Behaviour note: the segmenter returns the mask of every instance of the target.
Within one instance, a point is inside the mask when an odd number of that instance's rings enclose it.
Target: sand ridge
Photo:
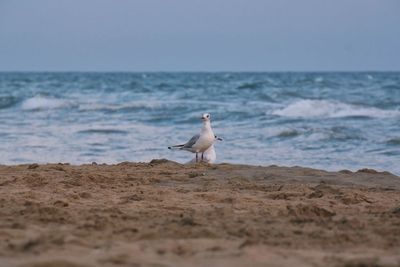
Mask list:
[[[149,163],[137,163],[125,162],[114,165],[103,165],[91,164],[76,166],[63,164],[0,166],[0,266],[225,266],[400,266],[400,178],[389,173],[370,170],[331,172],[299,167],[257,166],[222,164],[213,165],[203,164],[183,165],[166,160],[154,160]]]

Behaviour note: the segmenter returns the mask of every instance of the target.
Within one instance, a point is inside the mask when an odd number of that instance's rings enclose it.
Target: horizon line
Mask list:
[[[171,70],[114,70],[0,70],[0,73],[367,73],[400,72],[400,70],[236,70],[232,71],[226,70]]]

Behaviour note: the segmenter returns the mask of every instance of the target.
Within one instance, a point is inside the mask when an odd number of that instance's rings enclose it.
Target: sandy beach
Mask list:
[[[0,166],[0,266],[70,267],[87,266],[277,266],[400,266],[400,178],[387,172],[379,172],[369,169],[352,172],[345,170],[338,172],[329,172],[300,167],[254,166],[224,164],[210,165],[205,164],[183,165],[165,160],[154,160],[149,163],[135,163],[125,162],[115,165],[99,165],[95,164],[75,166],[67,164]]]

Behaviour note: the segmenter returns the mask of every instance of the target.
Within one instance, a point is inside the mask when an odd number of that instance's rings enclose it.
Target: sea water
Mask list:
[[[306,166],[330,170],[373,168],[400,174],[400,72],[324,73],[158,73],[23,73],[2,72],[0,76],[0,164],[67,162],[75,164],[96,162],[101,163],[115,163],[123,161],[148,161],[155,158],[165,158],[180,162],[188,162],[194,155],[188,152],[167,150],[168,146],[186,142],[193,135],[198,133],[202,125],[200,118],[204,112],[211,113],[214,132],[225,140],[216,144],[217,162],[223,162],[262,165]]]

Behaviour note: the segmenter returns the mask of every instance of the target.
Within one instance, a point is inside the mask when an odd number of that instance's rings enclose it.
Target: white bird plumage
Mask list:
[[[196,163],[199,160],[198,153],[202,153],[201,158],[202,160],[204,157],[204,152],[212,146],[215,140],[215,136],[211,127],[211,116],[209,113],[205,113],[201,118],[203,122],[203,126],[200,132],[200,134],[195,135],[186,143],[185,144],[168,147],[170,149],[175,149],[188,151],[194,153],[196,153]]]
[[[213,143],[206,151],[204,151],[202,160],[200,161],[207,163],[211,163],[211,164],[215,162],[217,157],[214,145]],[[214,144],[217,141],[222,141],[223,139],[219,137],[215,136]],[[196,162],[196,158],[193,158],[192,160],[187,163],[194,163]]]

